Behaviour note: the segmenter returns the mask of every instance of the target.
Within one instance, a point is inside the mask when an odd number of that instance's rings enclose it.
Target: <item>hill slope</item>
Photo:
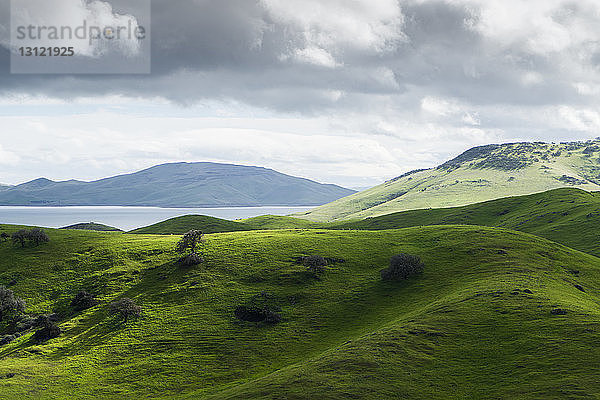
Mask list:
[[[139,228],[129,232],[133,234],[152,234],[173,235],[175,234],[182,235],[191,230],[199,230],[207,234],[214,233],[242,231],[252,230],[253,228],[243,223],[226,220],[208,216],[198,215],[189,215],[170,219],[145,227]]]
[[[117,176],[91,182],[72,181],[56,182],[42,178],[0,191],[0,205],[45,205],[120,206],[200,207],[223,206],[274,206],[321,205],[355,192],[335,185],[325,185],[306,179],[289,176],[269,169],[257,167],[209,163],[176,163],[160,165],[131,174]]]
[[[578,189],[563,188],[537,194],[505,198],[454,208],[405,211],[353,222],[337,223],[329,226],[335,229],[361,229],[372,230],[395,229],[415,226],[465,224],[499,227],[517,230],[537,235],[600,257],[600,233],[597,229],[600,225],[600,193],[591,193]]]
[[[91,222],[89,223],[80,223],[64,227],[59,229],[82,230],[100,231],[111,232],[121,232],[121,230],[117,228],[97,223]]]
[[[331,221],[347,219],[359,219],[413,209],[435,208],[460,206],[510,196],[531,194],[562,187],[575,187],[590,191],[600,191],[600,140],[586,142],[577,142],[558,144],[534,143],[521,143],[483,146],[470,149],[456,158],[433,169],[416,171],[408,173],[373,188],[330,203],[298,216],[317,221]]]
[[[507,398],[600,397],[597,372],[600,367],[600,259],[530,235],[496,228],[439,226],[386,231],[285,231],[241,232],[209,235],[202,267],[181,270],[172,264],[177,237],[103,234],[83,231],[48,231],[52,240],[45,246],[21,249],[6,243],[0,246],[0,284],[16,281],[11,288],[28,302],[28,313],[63,312],[62,336],[43,345],[32,345],[27,335],[0,349],[0,392],[5,399],[40,398],[220,398],[303,398]],[[283,321],[275,325],[242,324],[233,317],[233,308],[260,292],[267,292],[281,305]],[[424,275],[402,284],[384,284],[378,274],[392,255],[402,252],[420,255],[426,264]],[[107,302],[127,295],[143,307],[143,318],[124,324],[117,324],[107,316]],[[320,280],[309,279],[293,258],[307,253],[345,259],[331,265]],[[101,304],[83,313],[69,313],[69,301],[81,288],[95,293]],[[551,315],[554,308],[566,309],[567,315]]]

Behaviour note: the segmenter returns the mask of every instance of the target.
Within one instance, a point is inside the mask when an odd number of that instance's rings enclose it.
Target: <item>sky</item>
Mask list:
[[[64,24],[78,24],[83,17],[107,24],[130,22],[147,28],[150,73],[124,74],[118,68],[106,74],[51,73],[37,74],[11,73],[11,54],[17,51],[11,39],[11,3],[0,0],[0,183],[15,184],[37,178],[90,180],[134,171],[164,162],[207,161],[264,166],[289,174],[350,187],[369,187],[413,169],[432,167],[476,145],[521,141],[555,141],[588,140],[600,136],[600,3],[596,0],[227,0],[152,1],[151,15],[143,16],[149,2],[129,0],[109,1],[53,0],[58,6],[41,9],[39,0],[14,0],[29,19],[56,14]],[[102,58],[107,65],[122,66],[144,51],[137,41],[129,39],[119,45],[82,41],[74,43],[82,58],[94,63]]]

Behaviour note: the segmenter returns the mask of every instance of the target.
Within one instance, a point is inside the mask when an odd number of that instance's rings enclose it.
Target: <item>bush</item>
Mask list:
[[[5,242],[10,238],[10,235],[5,232],[2,232],[0,235],[0,241]]]
[[[25,306],[25,302],[21,299],[14,295],[13,291],[3,286],[0,286],[0,322],[2,322],[5,318],[10,317],[14,318],[20,315],[24,312]]]
[[[36,246],[40,245],[40,244],[49,242],[50,240],[49,236],[47,235],[45,231],[39,228],[33,228],[27,232],[27,239]]]
[[[28,235],[28,231],[24,229],[20,230],[12,233],[11,238],[12,242],[16,245],[20,245],[21,247],[25,247]]]
[[[324,257],[316,255],[312,255],[303,258],[303,264],[307,267],[309,271],[316,275],[316,274],[324,272],[325,268],[328,264],[327,260]]]
[[[49,242],[50,240],[49,236],[42,229],[38,228],[33,228],[30,230],[22,229],[13,233],[11,236],[12,240],[15,245],[20,245],[21,247],[25,247],[28,241],[37,246],[43,243]]]
[[[412,276],[423,273],[424,269],[424,265],[418,256],[406,254],[399,254],[391,258],[389,267],[381,271],[381,277],[383,280],[396,281],[404,280],[409,278]]]
[[[94,297],[94,296],[89,293],[85,291],[79,291],[73,299],[70,304],[75,311],[82,311],[93,307],[98,304],[98,302]]]
[[[136,302],[129,298],[122,298],[124,299],[117,300],[111,303],[109,309],[110,314],[114,315],[119,319],[126,322],[134,318],[140,317],[141,315],[142,308],[134,303]]]
[[[281,315],[279,314],[280,308],[274,303],[274,299],[268,294],[262,291],[262,293],[253,297],[247,305],[241,305],[235,308],[234,315],[240,320],[250,322],[262,322],[274,324],[281,321]]]
[[[51,339],[56,338],[60,336],[62,332],[60,328],[56,323],[52,322],[48,319],[44,322],[44,326],[39,330],[35,332],[32,338],[35,342],[40,343],[45,342]]]

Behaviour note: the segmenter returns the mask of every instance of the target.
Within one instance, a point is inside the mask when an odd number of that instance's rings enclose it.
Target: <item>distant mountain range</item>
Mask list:
[[[203,162],[197,163],[176,163],[160,165],[131,174],[121,175],[90,182],[72,180],[57,182],[42,178],[18,185],[0,187],[0,205],[39,206],[134,206],[189,207],[264,206],[315,206],[324,204],[354,193],[355,191],[334,185],[318,183],[307,179],[290,176],[267,168]]]
[[[338,200],[297,216],[316,221],[332,221],[379,216],[396,212],[417,209],[461,206],[510,196],[527,195],[563,187],[573,187],[591,191],[600,191],[600,140],[581,142],[564,142],[559,144],[538,142],[530,143],[492,144],[473,148],[453,159],[435,168],[409,172],[378,186]]]

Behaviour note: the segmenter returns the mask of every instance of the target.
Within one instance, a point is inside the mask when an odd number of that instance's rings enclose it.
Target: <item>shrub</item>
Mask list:
[[[45,231],[39,228],[33,228],[27,232],[27,239],[31,242],[36,246],[40,245],[40,244],[49,242],[50,240],[49,236],[47,235]]]
[[[71,305],[75,311],[82,311],[93,307],[99,303],[94,297],[94,296],[87,292],[83,290],[83,291],[78,292],[71,302]]]
[[[128,298],[122,298],[111,303],[109,308],[110,314],[114,315],[119,319],[126,322],[134,318],[140,317],[141,315],[142,308],[136,304],[132,299]]]
[[[10,238],[10,235],[5,232],[2,232],[0,235],[0,241],[5,242]]]
[[[42,229],[38,228],[33,228],[30,230],[22,229],[13,233],[11,236],[12,240],[15,245],[20,245],[21,247],[25,247],[28,241],[37,246],[43,243],[49,242],[50,240],[49,236]]]
[[[407,279],[414,275],[421,274],[424,269],[424,265],[418,256],[406,254],[401,254],[393,256],[391,259],[389,267],[381,271],[381,277],[383,280],[398,281]]]
[[[324,272],[325,268],[328,264],[327,260],[324,257],[316,255],[312,255],[304,258],[303,263],[308,269],[311,272],[316,275],[316,274]]]
[[[12,241],[15,245],[20,245],[21,247],[25,247],[28,234],[28,230],[22,229],[20,230],[12,233],[11,237]]]
[[[0,322],[4,320],[7,317],[14,317],[18,316],[22,314],[25,308],[25,302],[14,294],[12,290],[8,289],[4,286],[0,286]]]
[[[274,324],[281,321],[281,316],[278,312],[281,310],[274,302],[272,296],[264,292],[253,297],[247,305],[241,305],[235,308],[234,314],[239,320],[251,322],[262,322]]]
[[[53,322],[47,317],[41,322],[43,325],[42,329],[35,332],[32,338],[35,342],[40,343],[45,342],[51,339],[56,338],[60,336],[62,332],[60,328],[57,324]]]

